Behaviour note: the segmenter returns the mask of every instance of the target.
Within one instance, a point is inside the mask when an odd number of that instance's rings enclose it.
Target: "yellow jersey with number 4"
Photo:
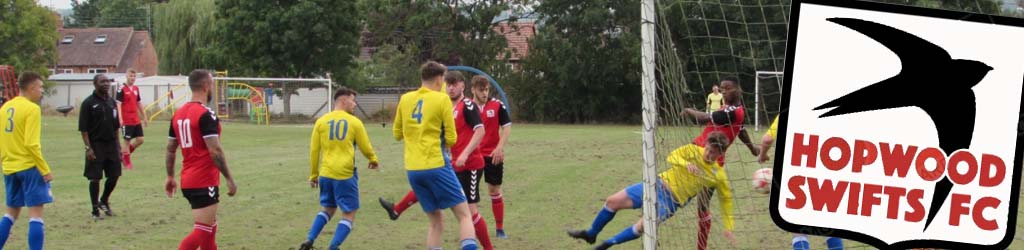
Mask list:
[[[425,170],[451,166],[451,156],[450,149],[455,143],[457,139],[454,122],[453,105],[447,94],[425,88],[403,94],[400,99],[393,125],[393,134],[396,140],[404,141],[404,165],[407,170]]]

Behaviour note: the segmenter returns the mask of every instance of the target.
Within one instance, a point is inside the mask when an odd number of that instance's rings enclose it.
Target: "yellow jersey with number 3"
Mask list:
[[[19,96],[5,103],[0,108],[0,141],[0,154],[2,158],[3,174],[8,175],[36,167],[42,176],[50,173],[50,169],[42,154],[40,141],[41,131],[41,110],[39,105],[24,97]]]
[[[457,139],[454,122],[453,105],[448,94],[420,87],[420,89],[404,94],[400,99],[393,125],[393,134],[396,140],[404,141],[404,165],[407,170],[426,170],[450,166],[451,162],[450,148],[454,145]]]

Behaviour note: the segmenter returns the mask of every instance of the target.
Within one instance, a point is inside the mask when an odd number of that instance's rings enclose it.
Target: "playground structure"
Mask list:
[[[269,110],[266,100],[268,100],[265,96],[264,88],[254,87],[244,83],[227,83],[221,88],[226,101],[224,103],[228,112],[220,111],[224,118],[229,118],[231,109],[233,105],[231,105],[232,101],[243,101],[247,102],[247,106],[242,108],[248,109],[250,121],[259,124],[269,124],[270,121]]]
[[[2,81],[2,96],[0,96],[0,104],[15,97],[19,94],[19,89],[17,85],[17,77],[13,66],[4,65],[0,65],[0,81]]]

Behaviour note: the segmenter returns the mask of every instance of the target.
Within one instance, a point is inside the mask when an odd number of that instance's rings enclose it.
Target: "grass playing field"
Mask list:
[[[505,199],[507,240],[493,239],[497,249],[585,249],[591,246],[566,236],[565,229],[587,228],[607,196],[641,180],[639,126],[586,126],[516,125],[507,148]],[[82,176],[84,156],[80,134],[76,130],[76,119],[48,116],[43,119],[43,151],[54,172],[53,192],[56,201],[46,207],[46,245],[48,249],[175,249],[180,240],[193,228],[187,201],[179,195],[167,199],[162,190],[165,177],[164,152],[168,122],[159,121],[146,128],[147,142],[134,155],[135,170],[125,171],[110,203],[117,216],[94,222],[89,216],[87,180]],[[217,240],[221,249],[290,249],[302,242],[319,207],[317,191],[307,186],[309,125],[276,125],[271,127],[236,123],[224,123],[222,138],[230,166],[240,190],[234,198],[222,193]],[[382,162],[380,170],[367,170],[365,159],[358,157],[362,207],[356,217],[354,229],[342,247],[348,249],[423,249],[428,222],[418,205],[411,208],[397,221],[390,221],[376,201],[379,195],[396,201],[409,190],[401,156],[402,145],[392,139],[390,127],[382,128],[379,124],[367,123],[371,139]],[[739,245],[732,247],[718,242],[711,245],[725,249],[791,249],[789,234],[774,229],[767,213],[767,196],[751,193],[748,183],[735,183],[738,213],[763,213],[762,217],[744,218],[737,221]],[[663,249],[692,249],[693,228],[693,209],[691,205],[670,222],[681,235],[661,235],[680,239],[663,241]],[[640,210],[621,211],[598,238],[603,241],[640,218]],[[10,249],[26,249],[27,219],[25,212],[16,224],[8,243]],[[458,244],[454,218],[446,211],[445,249],[455,249]],[[337,215],[321,234],[316,245],[325,250],[338,220]],[[748,176],[758,166],[749,164],[742,167],[729,167],[730,176]],[[493,238],[493,216],[490,211],[490,200],[485,198],[480,203]],[[722,240],[720,223],[712,231],[713,242]],[[617,248],[638,249],[643,244],[638,240]],[[729,156],[743,155],[743,162],[752,162],[751,155],[730,152]],[[825,246],[821,238],[811,238],[814,248]],[[1022,249],[1019,239],[1011,249]],[[850,248],[862,245],[847,241]],[[712,205],[717,213],[717,200]]]

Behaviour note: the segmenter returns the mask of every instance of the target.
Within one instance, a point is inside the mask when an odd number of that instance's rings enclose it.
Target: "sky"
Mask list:
[[[47,7],[53,9],[70,9],[71,7],[71,0],[36,0],[36,2],[45,7]]]

